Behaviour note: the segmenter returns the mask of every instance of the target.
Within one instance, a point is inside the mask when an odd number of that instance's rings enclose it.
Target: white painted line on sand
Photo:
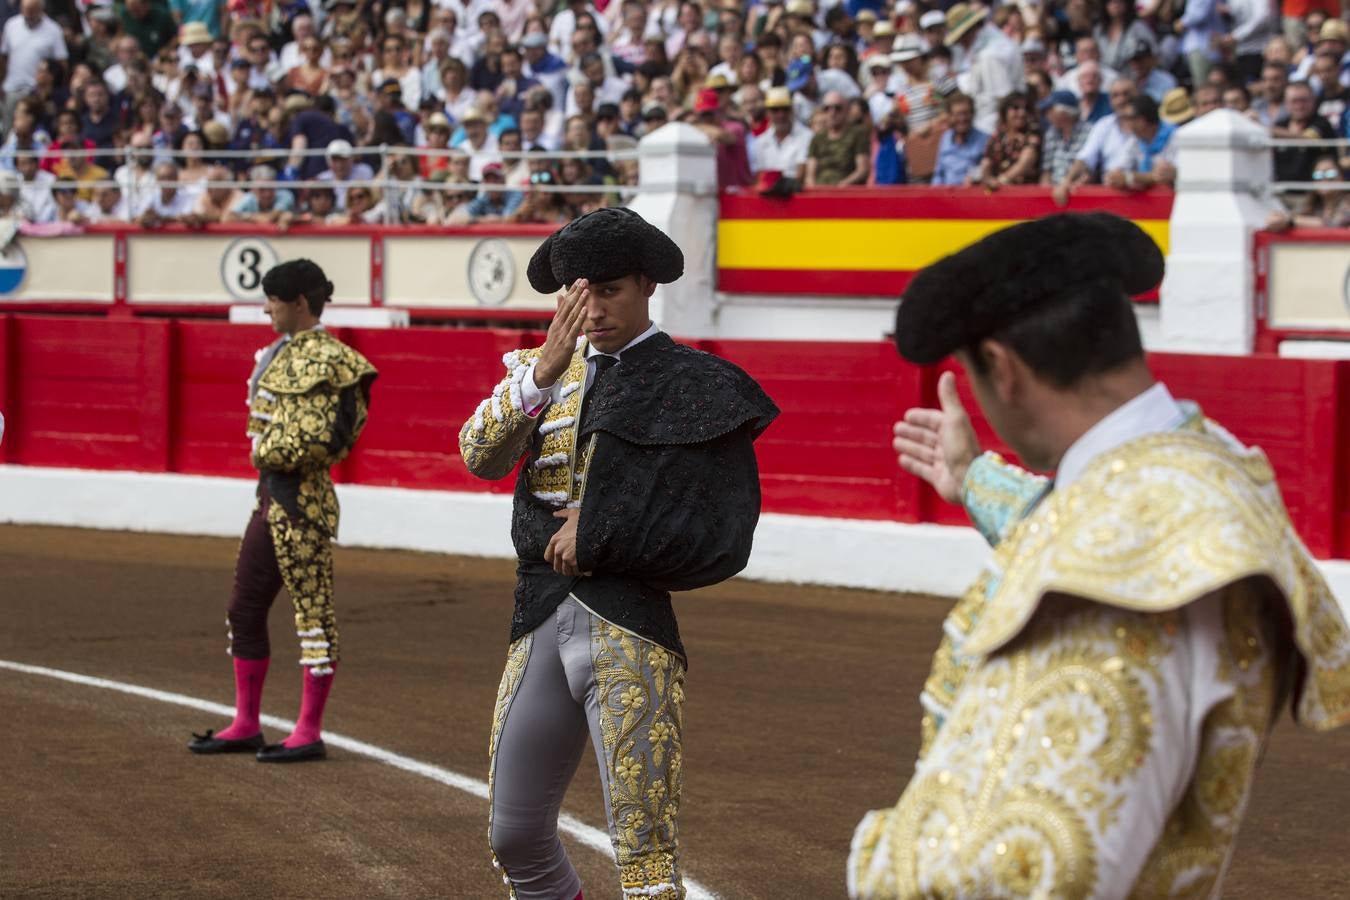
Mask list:
[[[31,675],[46,677],[84,686],[103,689],[228,717],[233,717],[235,710],[229,706],[185,695],[97,677],[0,659],[0,668]],[[486,782],[411,758],[362,741],[325,730],[323,736],[324,744],[366,757],[467,793],[484,800],[489,796]],[[559,829],[584,845],[613,858],[613,848],[606,832],[583,823],[570,815],[562,814],[559,818]],[[684,880],[687,900],[718,900],[717,894],[686,876]],[[268,727],[290,732],[295,726],[294,721],[264,714],[260,721]]]

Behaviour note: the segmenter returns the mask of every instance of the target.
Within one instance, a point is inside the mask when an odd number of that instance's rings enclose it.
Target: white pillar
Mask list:
[[[1264,228],[1267,217],[1276,204],[1270,193],[1272,159],[1265,130],[1231,110],[1215,110],[1181,128],[1174,137],[1179,149],[1176,195],[1170,221],[1170,246],[1161,294],[1161,341],[1149,349],[1228,355],[1248,354],[1253,350],[1255,278],[1252,244],[1253,231]]]
[[[658,287],[651,304],[652,317],[666,332],[688,338],[714,336],[717,220],[719,215],[715,151],[706,135],[686,123],[669,123],[643,138],[639,144],[639,192],[629,207],[670,236],[684,253],[684,276],[675,283]]]

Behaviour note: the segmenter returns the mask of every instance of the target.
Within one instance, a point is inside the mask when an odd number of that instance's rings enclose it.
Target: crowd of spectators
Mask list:
[[[132,222],[389,223],[558,222],[625,198],[637,181],[636,140],[671,121],[689,122],[714,143],[721,186],[770,194],[869,184],[1045,185],[1062,204],[1077,187],[1096,182],[1128,192],[1175,180],[1175,128],[1222,106],[1237,111],[1279,138],[1350,138],[1350,33],[1338,0],[1020,0],[993,6],[959,0],[166,0],[0,0],[3,103],[0,107],[0,211],[37,223]],[[1277,181],[1340,182],[1350,164],[1350,149],[1284,146],[1273,155]],[[1307,190],[1301,207],[1274,223],[1350,224],[1342,194]]]

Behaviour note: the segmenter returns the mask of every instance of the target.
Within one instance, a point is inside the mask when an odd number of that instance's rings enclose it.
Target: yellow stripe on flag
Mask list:
[[[718,266],[725,269],[878,271],[915,271],[1019,220],[958,219],[722,219],[718,227]],[[1146,220],[1137,223],[1167,252],[1168,221]]]

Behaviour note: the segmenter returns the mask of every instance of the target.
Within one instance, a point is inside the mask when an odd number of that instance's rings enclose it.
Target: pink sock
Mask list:
[[[270,660],[266,658],[260,659],[248,659],[234,658],[233,662],[236,691],[236,715],[231,725],[213,736],[225,740],[240,740],[250,738],[260,732],[260,714],[261,698]]]
[[[307,667],[302,674],[303,684],[301,710],[297,724],[291,735],[282,742],[286,747],[294,747],[317,742],[321,737],[321,724],[324,710],[334,677],[337,664],[333,663],[330,667],[333,671],[325,675],[315,677]]]

